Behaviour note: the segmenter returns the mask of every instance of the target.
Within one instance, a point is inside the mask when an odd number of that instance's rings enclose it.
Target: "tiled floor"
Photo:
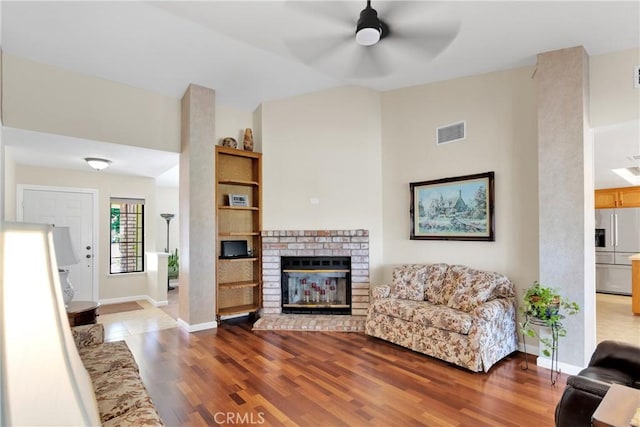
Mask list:
[[[124,339],[128,336],[165,329],[172,328],[177,326],[176,320],[161,309],[154,306],[147,301],[137,301],[144,309],[111,314],[99,315],[98,322],[104,324],[105,334],[105,341],[112,341]]]
[[[631,297],[598,293],[596,299],[596,314],[597,324],[596,335],[597,343],[606,339],[622,341],[640,346],[640,316],[633,316],[631,309]]]
[[[169,305],[158,309],[146,301],[137,301],[145,309],[99,316],[99,322],[105,325],[105,339],[110,341],[122,339],[132,335],[175,327],[177,314],[178,289],[169,293]],[[640,346],[640,316],[634,316],[631,312],[631,297],[602,294],[596,294],[597,314],[597,342],[607,339],[623,341]],[[317,322],[312,326],[294,328],[289,320],[285,317],[283,327],[278,328],[271,322],[264,324],[262,329],[316,330]]]

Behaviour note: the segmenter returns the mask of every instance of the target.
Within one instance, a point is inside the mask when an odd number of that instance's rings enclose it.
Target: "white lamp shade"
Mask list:
[[[90,378],[81,361],[72,336],[63,302],[55,261],[51,226],[39,224],[13,223],[3,223],[0,235],[0,275],[2,282],[0,289],[0,385],[2,400],[2,410],[0,414],[0,426],[89,426],[100,425],[98,409]]]
[[[68,266],[77,264],[80,260],[74,249],[71,241],[70,228],[65,226],[53,227],[53,236],[56,258],[58,266]]]

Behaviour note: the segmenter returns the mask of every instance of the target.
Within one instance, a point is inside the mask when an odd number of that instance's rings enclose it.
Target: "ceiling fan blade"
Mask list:
[[[297,1],[289,0],[284,3],[285,7],[292,9],[310,16],[319,17],[341,26],[346,29],[354,31],[358,16],[344,1]]]
[[[384,60],[383,55],[383,51],[375,46],[358,46],[355,56],[353,65],[351,69],[350,76],[346,77],[368,79],[379,78],[390,74],[391,70],[387,63]]]
[[[372,2],[372,7],[376,9],[380,18],[388,22],[403,22],[412,16],[412,5],[416,5],[416,1],[392,1],[376,2]]]
[[[389,39],[385,39],[384,42],[388,41],[394,45],[394,48],[410,50],[412,54],[427,55],[432,58],[440,54],[454,41],[458,34],[460,29],[460,23],[454,24],[440,24],[436,26],[439,28],[413,29],[394,28],[393,32]]]
[[[328,35],[326,36],[320,36],[306,37],[284,40],[285,44],[292,54],[306,64],[313,64],[331,55],[335,55],[343,48],[353,41],[353,35],[346,35],[332,36]]]

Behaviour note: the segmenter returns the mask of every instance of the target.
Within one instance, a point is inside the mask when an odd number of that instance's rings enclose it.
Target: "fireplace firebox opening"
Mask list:
[[[282,313],[297,314],[328,314],[351,315],[351,257],[342,257],[319,256],[315,257],[281,257],[281,272]]]

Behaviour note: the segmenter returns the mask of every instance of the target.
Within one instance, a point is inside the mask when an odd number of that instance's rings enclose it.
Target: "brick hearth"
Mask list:
[[[263,285],[263,314],[281,314],[281,256],[351,256],[352,302],[352,316],[365,316],[369,305],[370,276],[369,271],[369,235],[368,230],[279,230],[262,232],[262,263]]]

